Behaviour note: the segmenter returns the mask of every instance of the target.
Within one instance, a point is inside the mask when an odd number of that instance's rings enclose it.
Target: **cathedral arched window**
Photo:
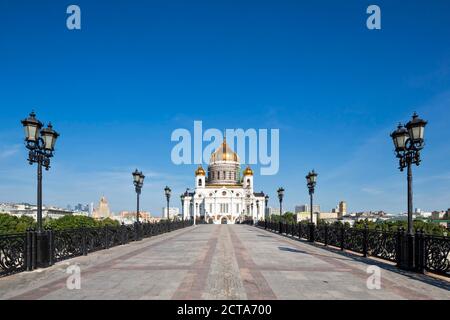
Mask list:
[[[199,179],[198,182],[198,186],[202,186],[202,179]]]
[[[220,180],[220,171],[218,171],[217,174],[217,179]]]
[[[251,185],[250,186],[251,182],[250,184],[250,179],[247,179],[247,184],[249,188]]]

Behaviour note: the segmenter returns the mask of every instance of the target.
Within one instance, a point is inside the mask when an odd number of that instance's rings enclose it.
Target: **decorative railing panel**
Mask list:
[[[325,243],[327,243],[326,242],[328,227],[326,226],[318,225],[314,230],[314,238],[316,242]]]
[[[355,252],[362,253],[364,252],[364,233],[363,235],[364,230],[360,229],[350,228],[345,228],[344,248]]]
[[[340,247],[342,247],[342,239],[343,229],[339,227],[333,226],[329,226],[327,232],[327,244],[331,246]]]
[[[368,240],[367,245],[368,255],[391,261],[396,261],[397,253],[397,241],[398,235],[394,232],[385,232],[373,230],[368,230]]]
[[[425,236],[424,241],[425,269],[432,272],[438,273],[443,275],[450,276],[450,238],[448,237]]]
[[[59,230],[53,232],[53,257],[54,261],[59,261],[83,255],[83,245],[84,241],[83,236],[83,229],[73,229],[71,230]]]
[[[26,269],[26,234],[24,233],[22,234],[0,235],[0,276],[2,276],[23,271]]]

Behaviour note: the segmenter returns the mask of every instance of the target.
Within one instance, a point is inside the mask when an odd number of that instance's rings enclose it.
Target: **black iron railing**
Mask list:
[[[261,228],[299,239],[304,239],[310,242],[317,242],[329,246],[337,247],[341,250],[349,250],[360,254],[365,257],[370,256],[394,262],[401,267],[405,256],[405,251],[412,250],[413,254],[408,255],[413,257],[412,270],[420,272],[427,271],[450,277],[450,237],[441,237],[425,234],[422,230],[418,230],[413,237],[408,236],[402,228],[396,231],[384,231],[354,228],[343,225],[337,225],[321,224],[317,225],[303,222],[287,224],[285,223],[266,221],[261,221],[256,225]]]
[[[82,228],[63,230],[45,230],[44,232],[47,239],[47,247],[45,251],[48,251],[48,267],[59,261],[85,255],[100,250],[108,249],[117,246],[126,244],[130,242],[135,241],[173,231],[193,225],[191,221],[179,221],[167,222],[163,221],[156,223],[142,223],[131,225],[123,225],[115,227],[108,226],[96,228]],[[37,252],[36,239],[37,235],[37,231],[27,231],[27,233],[7,235],[0,235],[0,277],[28,270],[29,271],[37,268],[36,258]]]
[[[12,273],[23,271],[25,270],[30,257],[27,253],[27,236],[24,232],[23,234],[0,235],[0,276],[8,275]]]

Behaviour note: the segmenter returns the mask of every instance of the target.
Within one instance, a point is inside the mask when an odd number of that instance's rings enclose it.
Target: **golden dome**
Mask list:
[[[244,170],[243,175],[246,176],[253,176],[253,172],[251,168],[249,167],[251,166],[246,166],[248,167]]]
[[[226,138],[224,140],[220,147],[216,149],[216,151],[212,154],[210,159],[210,163],[214,163],[217,161],[228,161],[239,162],[239,158],[235,152],[230,148],[226,142]]]
[[[205,176],[206,174],[206,173],[200,164],[198,168],[195,172],[195,175],[198,176]]]

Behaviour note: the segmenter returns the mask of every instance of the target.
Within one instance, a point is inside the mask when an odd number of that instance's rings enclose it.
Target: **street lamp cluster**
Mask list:
[[[167,185],[164,190],[166,198],[167,204],[167,218],[168,222],[170,218],[169,214],[170,202],[171,193],[172,191]]]
[[[413,228],[413,223],[412,219],[413,209],[412,180],[412,165],[414,164],[418,166],[421,162],[420,153],[424,146],[424,131],[427,121],[420,119],[416,113],[414,113],[411,120],[404,126],[400,123],[395,131],[391,135],[395,148],[396,156],[399,160],[399,168],[402,172],[406,167],[407,169],[408,199],[408,234],[411,235],[414,233]]]
[[[310,201],[310,223],[314,223],[313,214],[313,197],[315,190],[317,179],[318,174],[313,170],[306,176],[308,191],[309,189]]]
[[[36,238],[37,244],[37,264],[43,267],[48,259],[48,253],[46,249],[48,245],[48,238],[44,231],[43,233],[42,220],[42,167],[49,171],[50,165],[50,160],[54,154],[56,141],[59,135],[53,128],[50,122],[47,127],[43,129],[43,123],[36,119],[36,114],[32,111],[28,118],[21,121],[22,124],[25,130],[25,137],[26,147],[29,151],[28,160],[30,164],[37,163],[37,231]]]
[[[419,166],[421,161],[420,156],[421,151],[424,147],[425,143],[424,136],[424,130],[427,122],[414,113],[411,120],[404,126],[400,123],[396,130],[390,134],[394,144],[396,156],[399,160],[399,168],[401,172],[407,167],[407,197],[408,219],[408,225],[407,234],[405,240],[401,242],[401,246],[399,254],[400,260],[399,264],[402,268],[411,270],[415,268],[416,264],[415,249],[415,239],[413,223],[413,202],[412,179],[412,164]]]
[[[143,171],[139,171],[136,169],[132,174],[133,178],[133,182],[137,196],[137,203],[136,218],[136,222],[139,223],[140,213],[140,199],[141,191],[143,187],[145,177],[142,172]]]

